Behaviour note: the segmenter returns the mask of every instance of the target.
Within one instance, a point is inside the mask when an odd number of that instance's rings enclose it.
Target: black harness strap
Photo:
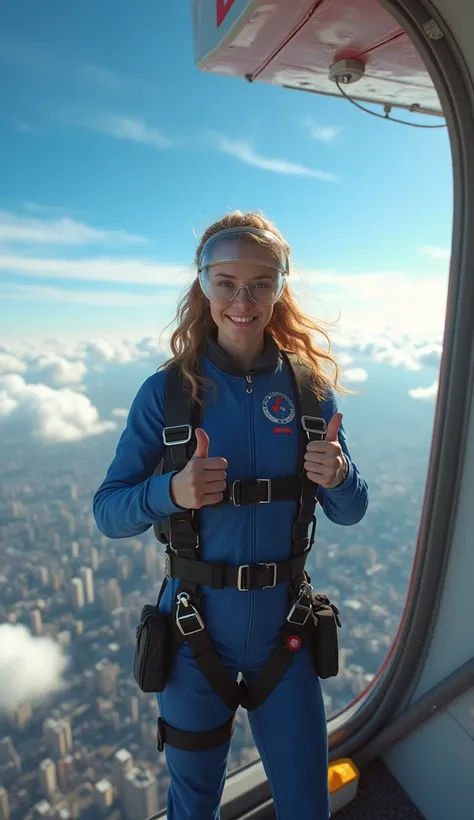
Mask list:
[[[214,562],[210,563],[190,560],[169,554],[167,558],[167,573],[169,577],[175,577],[187,580],[200,585],[208,586],[214,589],[221,589],[228,586],[236,588],[241,591],[249,591],[255,589],[266,589],[285,582],[287,583],[301,576],[306,562],[306,554],[278,563],[271,563],[250,564],[237,566]]]
[[[293,526],[292,558],[286,562],[251,565],[236,567],[218,563],[210,564],[199,561],[199,538],[194,511],[187,510],[174,514],[169,519],[167,559],[168,576],[180,578],[172,634],[174,647],[187,640],[197,665],[223,702],[234,712],[241,705],[250,710],[257,708],[276,687],[313,626],[311,590],[304,568],[306,558],[313,542],[315,526],[316,485],[307,478],[303,464],[307,440],[320,440],[325,437],[326,429],[318,399],[310,386],[310,370],[292,354],[282,353],[294,380],[296,401],[301,422],[298,476],[288,479],[242,481],[238,480],[229,485],[223,503],[244,504],[290,499],[299,500],[299,510]],[[199,611],[202,598],[202,584],[217,588],[230,585],[244,591],[272,586],[283,582],[288,582],[291,609],[285,621],[276,646],[257,678],[249,685],[232,679],[215,651]],[[198,424],[197,411],[178,367],[172,365],[167,371],[166,392],[166,427],[162,435],[167,447],[158,471],[182,470],[192,455],[192,430]],[[191,750],[210,748],[228,739],[234,730],[232,720],[210,732],[187,733],[172,729],[162,721],[158,730],[159,742]],[[158,526],[159,536],[165,532],[164,528]]]
[[[224,492],[224,499],[221,504],[227,503],[239,506],[250,504],[269,503],[273,501],[294,500],[299,500],[300,495],[301,483],[299,477],[266,479],[245,480],[239,479],[227,484],[227,488]]]
[[[157,747],[158,751],[163,751],[165,743],[184,751],[206,751],[217,746],[222,745],[231,738],[234,732],[235,724],[235,714],[226,723],[214,729],[201,732],[187,732],[176,729],[165,723],[162,718],[158,718],[157,742]]]
[[[308,441],[324,439],[327,427],[321,412],[320,402],[311,387],[311,371],[293,354],[282,351],[281,354],[288,366],[294,382],[297,411],[301,419],[300,442],[300,454],[298,470],[300,478],[300,504],[298,513],[293,526],[292,551],[292,560],[305,559],[312,546],[316,525],[315,514],[317,485],[309,479],[304,469],[304,457]],[[261,705],[279,683],[291,663],[295,653],[309,636],[313,627],[311,586],[306,583],[307,577],[304,573],[288,585],[290,601],[295,600],[288,615],[273,652],[255,680],[246,689],[242,705],[250,711]],[[307,534],[311,525],[311,534]]]
[[[298,472],[301,477],[301,486],[300,509],[293,526],[293,536],[292,551],[293,557],[311,549],[315,534],[316,522],[314,513],[316,502],[317,485],[309,479],[304,469],[304,456],[308,441],[321,440],[325,438],[327,427],[322,415],[319,399],[311,388],[311,372],[307,366],[301,362],[295,354],[282,351],[281,354],[287,363],[294,382],[297,407],[300,416],[303,435]],[[310,526],[312,531],[308,535]]]
[[[197,665],[226,705],[235,713],[240,701],[240,688],[221,663],[204,626],[199,610],[202,597],[201,583],[188,577],[184,578],[178,575],[180,583],[177,593],[177,603],[174,629],[175,635],[175,645],[187,639]],[[179,367],[172,365],[167,371],[165,416],[166,426],[163,432],[163,438],[166,448],[163,460],[163,471],[184,469],[192,455],[194,448],[188,446],[191,441],[193,429],[198,423],[198,410],[195,402],[192,402],[190,392]],[[169,516],[169,533],[168,562],[170,567],[175,557],[187,561],[190,566],[198,563],[199,549],[199,538],[194,510],[184,510]]]

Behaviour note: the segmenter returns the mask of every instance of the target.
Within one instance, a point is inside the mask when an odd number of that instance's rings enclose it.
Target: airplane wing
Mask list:
[[[436,116],[443,116],[440,102],[429,74],[415,47],[400,25],[374,0],[360,0],[355,4],[349,0],[271,0],[193,0],[192,6],[195,61],[200,70],[255,81],[270,83],[297,90],[340,97],[341,92],[329,73],[343,75],[351,81],[344,87],[346,94],[356,100],[398,107]],[[426,31],[429,38],[435,40],[439,33],[434,21],[428,21]]]

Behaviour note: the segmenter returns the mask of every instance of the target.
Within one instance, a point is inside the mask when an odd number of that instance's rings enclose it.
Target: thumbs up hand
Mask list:
[[[194,455],[183,470],[175,474],[171,480],[171,493],[174,501],[178,506],[188,509],[198,509],[202,507],[219,503],[223,497],[223,493],[226,488],[226,472],[228,465],[227,459],[219,457],[209,458],[209,438],[206,432],[201,428],[195,430],[197,445]]]
[[[310,480],[328,489],[336,487],[345,480],[348,470],[348,465],[338,440],[338,432],[343,418],[341,413],[336,413],[328,423],[325,441],[309,441],[306,449],[304,467]]]

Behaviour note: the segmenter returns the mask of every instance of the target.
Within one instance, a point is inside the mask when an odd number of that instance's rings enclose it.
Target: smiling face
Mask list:
[[[226,262],[209,269],[207,273],[209,290],[213,297],[210,301],[210,309],[211,315],[218,329],[218,337],[220,342],[227,339],[240,347],[250,344],[254,347],[256,339],[263,339],[264,330],[272,318],[274,303],[269,300],[269,293],[273,292],[276,274],[269,268],[251,263]]]
[[[272,318],[274,305],[283,291],[287,264],[286,252],[276,238],[269,234],[256,236],[248,233],[236,233],[231,230],[216,234],[206,243],[200,258],[199,279],[202,290],[208,299],[211,316],[218,328],[218,343],[247,366],[263,351],[264,331]]]

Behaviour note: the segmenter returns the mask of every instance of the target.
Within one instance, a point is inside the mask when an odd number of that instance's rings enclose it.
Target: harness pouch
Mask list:
[[[313,660],[318,676],[322,679],[338,676],[339,668],[339,654],[337,630],[340,625],[338,608],[330,602],[328,597],[322,593],[314,593],[313,598],[313,612],[315,624],[312,639],[312,650]]]
[[[159,611],[158,606],[146,605],[142,610],[140,623],[136,631],[136,642],[133,669],[134,677],[140,689],[144,692],[160,692],[164,690],[167,681],[169,664],[168,659],[169,646],[168,633],[168,617]]]

